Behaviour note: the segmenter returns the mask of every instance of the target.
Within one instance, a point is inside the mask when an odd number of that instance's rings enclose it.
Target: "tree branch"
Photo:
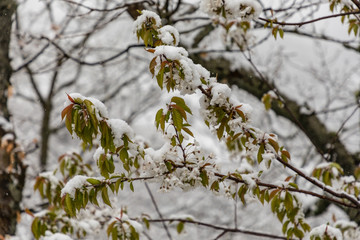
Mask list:
[[[152,194],[152,193],[147,183],[145,181],[145,186],[148,192],[154,206],[161,220],[162,219],[164,218],[163,217],[160,211],[153,195]],[[172,237],[167,227],[167,226],[163,220],[163,225],[163,226],[167,234],[169,239],[172,240]]]
[[[249,235],[261,237],[266,237],[272,239],[281,239],[285,240],[288,239],[288,238],[271,234],[264,233],[253,231],[245,230],[234,228],[229,228],[216,225],[208,223],[204,223],[204,222],[187,219],[177,218],[170,218],[168,219],[148,219],[149,222],[165,222],[163,221],[170,222],[175,222],[173,221],[188,223],[202,226],[217,230],[221,230],[226,232],[239,233],[247,235]]]
[[[351,15],[360,14],[360,11],[351,11],[353,12],[348,12],[331,15],[325,16],[307,21],[294,23],[281,22],[274,20],[262,18],[260,17],[259,19],[265,22],[276,24],[283,26],[297,26],[301,27],[301,26],[319,21],[331,18],[335,18],[335,17]]]
[[[60,51],[64,56],[65,57],[70,59],[79,64],[91,66],[102,65],[115,59],[128,52],[129,52],[130,49],[140,47],[145,47],[145,45],[143,44],[133,44],[128,46],[127,48],[120,52],[110,57],[109,58],[94,62],[88,62],[84,61],[72,56],[68,53],[61,47],[56,43],[48,38],[44,36],[42,36],[41,39],[43,39],[49,42],[50,43]]]

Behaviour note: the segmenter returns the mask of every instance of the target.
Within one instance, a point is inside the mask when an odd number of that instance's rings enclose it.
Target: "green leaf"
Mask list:
[[[247,193],[248,187],[244,184],[239,188],[238,195],[239,196],[241,200],[244,205],[246,204],[245,197],[246,191]]]
[[[145,32],[143,36],[143,40],[146,47],[148,46],[149,36],[151,34],[149,30],[145,31]]]
[[[302,222],[300,224],[303,229],[305,232],[309,232],[311,229],[310,225],[306,223]]]
[[[39,231],[39,218],[37,217],[35,217],[32,223],[31,228],[33,234],[36,239],[39,239],[41,235]]]
[[[301,239],[304,237],[304,233],[298,228],[294,228],[294,232],[295,236]]]
[[[68,212],[70,216],[75,217],[76,215],[75,208],[72,200],[69,194],[66,194],[65,199],[66,208],[68,211],[66,212]]]
[[[219,182],[218,181],[214,181],[211,186],[210,189],[217,192],[219,191]]]
[[[261,143],[257,154],[257,160],[259,164],[262,162],[263,158],[262,154],[264,154],[265,150],[265,144],[263,143]]]
[[[200,178],[203,180],[201,181],[203,186],[205,187],[208,186],[209,182],[208,181],[208,176],[206,170],[202,170],[200,173]]]
[[[65,125],[71,135],[73,134],[72,122],[72,118],[70,113],[69,116],[68,114],[65,120]]]
[[[176,97],[176,96],[172,98],[171,101],[172,102],[176,103],[176,105],[180,106],[182,108],[187,112],[190,114],[192,114],[191,110],[186,104],[183,98],[179,97]]]
[[[112,207],[111,204],[111,203],[109,199],[107,188],[105,185],[102,189],[102,198],[104,203],[111,207]]]
[[[158,57],[154,57],[151,61],[149,67],[149,69],[152,75],[152,77],[154,77],[154,73],[157,62],[156,64],[156,58]]]
[[[272,99],[270,94],[264,94],[261,100],[263,103],[265,107],[266,111],[268,111],[271,107],[271,105]]]
[[[186,113],[183,108],[177,105],[170,105],[172,108],[176,110],[181,114],[182,118],[186,120],[187,122],[187,117]]]
[[[122,161],[124,164],[129,157],[127,150],[124,148],[122,148],[119,155],[121,160],[122,160]]]
[[[156,114],[155,120],[156,126],[157,130],[160,124],[161,118],[163,115],[163,109],[159,109]]]
[[[176,109],[172,109],[171,111],[172,115],[172,118],[174,125],[179,132],[181,131],[183,124],[183,120],[181,115]]]
[[[225,124],[221,123],[218,129],[217,130],[217,136],[219,140],[223,137]]]
[[[290,211],[293,207],[293,200],[292,195],[288,192],[286,192],[285,195],[284,204],[287,211]]]
[[[114,228],[112,228],[111,232],[112,240],[117,240],[118,238],[118,230],[115,226]]]
[[[194,138],[194,136],[192,132],[190,131],[192,130],[187,129],[189,128],[183,127],[182,130],[184,131]]]
[[[286,223],[283,224],[282,230],[283,234],[285,234],[287,230],[288,224],[291,222],[288,220],[284,222]]]
[[[115,221],[114,221],[110,223],[107,229],[107,236],[109,237],[113,228],[115,223],[117,222]]]
[[[147,229],[150,229],[150,224],[148,219],[146,218],[144,218],[142,219]]]
[[[279,31],[280,36],[283,40],[284,34],[284,32],[282,28],[280,28]]]
[[[179,235],[183,230],[184,228],[184,222],[182,222],[180,221],[177,226],[177,231]]]
[[[277,37],[278,29],[278,27],[274,27],[272,30],[272,34],[276,40]]]
[[[134,187],[132,182],[131,181],[129,186],[131,191],[134,192]]]
[[[166,67],[162,66],[156,77],[157,78],[157,82],[160,88],[163,89],[163,85],[164,75],[165,68]]]
[[[276,210],[280,207],[280,200],[278,196],[275,196],[271,201],[271,208],[272,212],[274,212],[275,214]]]
[[[269,144],[273,147],[276,152],[278,152],[279,148],[279,144],[273,139],[272,138],[268,138],[268,140]]]
[[[93,185],[98,185],[102,182],[100,180],[92,178],[88,178],[87,181],[88,182]]]

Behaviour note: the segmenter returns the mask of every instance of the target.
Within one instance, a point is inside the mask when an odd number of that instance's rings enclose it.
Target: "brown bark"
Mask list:
[[[0,126],[0,138],[2,138],[0,150],[0,223],[0,236],[13,235],[16,230],[17,217],[20,211],[20,204],[22,197],[22,190],[24,186],[25,178],[25,173],[26,167],[22,164],[23,155],[15,142],[15,134],[11,132],[3,126]],[[12,71],[9,56],[9,45],[11,32],[12,16],[16,9],[16,3],[11,0],[2,0],[0,3],[0,82],[0,115],[7,120],[10,121],[10,114],[7,106],[8,94],[8,90],[10,86],[10,79]],[[4,142],[3,136],[14,136],[5,141]]]

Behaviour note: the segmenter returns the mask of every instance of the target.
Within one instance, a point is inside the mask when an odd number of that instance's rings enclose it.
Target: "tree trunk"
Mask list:
[[[50,136],[50,119],[52,107],[51,104],[51,100],[49,100],[45,106],[45,108],[43,112],[42,124],[41,131],[41,146],[40,161],[41,169],[42,171],[46,170],[47,161],[49,144]]]
[[[16,229],[17,217],[20,212],[20,204],[22,197],[22,191],[25,181],[25,174],[26,168],[22,162],[24,155],[19,149],[20,149],[15,142],[15,135],[9,128],[4,125],[0,125],[0,136],[1,140],[0,153],[0,230],[0,236],[11,235],[15,234]],[[16,3],[12,0],[1,0],[0,3],[0,113],[0,117],[7,121],[10,121],[10,114],[7,106],[7,102],[9,94],[8,91],[10,87],[10,79],[12,71],[9,56],[9,45],[11,32],[12,16],[16,9]]]

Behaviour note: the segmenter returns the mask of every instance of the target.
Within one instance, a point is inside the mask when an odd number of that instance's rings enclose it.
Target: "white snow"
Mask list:
[[[211,105],[215,105],[218,104],[221,106],[225,105],[230,97],[231,93],[231,90],[228,85],[219,83],[213,83],[211,87],[212,98],[210,102]]]
[[[123,143],[122,138],[125,133],[129,138],[133,138],[134,134],[132,128],[124,121],[120,119],[108,119],[107,122],[112,131],[113,135],[114,139],[113,137],[114,145],[117,147],[119,147],[123,145]]]
[[[358,225],[355,222],[351,221],[343,220],[339,220],[335,222],[334,225],[335,226],[341,229],[352,228],[357,228]]]
[[[11,123],[8,121],[2,116],[0,116],[0,124],[1,128],[5,130],[6,131],[12,131],[13,128]]]
[[[156,56],[165,55],[166,57],[167,58],[171,60],[180,60],[184,57],[188,57],[188,53],[185,49],[181,47],[170,46],[166,46],[162,45],[164,46],[159,46],[155,48],[155,50],[154,55]]]
[[[39,174],[39,176],[49,180],[51,184],[51,188],[54,189],[55,189],[58,184],[59,186],[59,182],[60,180],[55,176],[53,171],[46,171],[48,172],[43,172]]]
[[[142,28],[142,24],[152,18],[153,19],[155,20],[155,25],[158,29],[161,25],[161,20],[159,16],[155,13],[151,11],[146,10],[142,10],[142,14],[135,20],[133,25],[134,31],[140,30]]]
[[[46,231],[44,237],[40,238],[42,240],[73,240],[72,238],[66,235],[61,233],[57,233],[53,234],[52,232],[48,231]]]
[[[74,198],[76,189],[78,189],[82,187],[86,182],[87,184],[87,180],[89,177],[81,175],[76,175],[76,176],[69,180],[61,191],[61,195],[62,197],[66,195],[67,194],[69,194],[71,198]]]
[[[262,9],[260,4],[254,0],[203,0],[200,6],[201,10],[212,16],[221,16],[221,8],[224,7],[227,20],[228,19],[238,19],[242,21],[249,21],[253,19],[257,19],[261,13]]]
[[[158,30],[159,32],[159,37],[162,42],[167,45],[177,46],[180,40],[179,31],[178,33],[177,29],[172,26],[168,25],[162,27]]]
[[[327,236],[335,240],[342,240],[343,238],[340,230],[336,228],[330,226],[326,224],[323,224],[319,226],[312,229],[310,233],[310,237],[318,237],[322,238],[323,236]]]

